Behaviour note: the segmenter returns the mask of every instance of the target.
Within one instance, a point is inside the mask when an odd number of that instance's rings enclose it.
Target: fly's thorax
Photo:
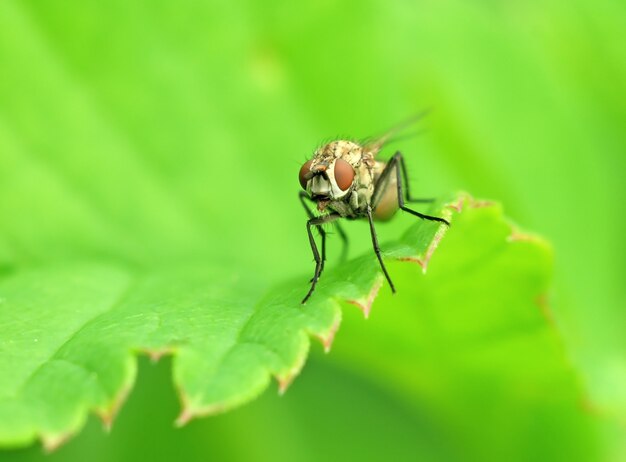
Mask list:
[[[361,161],[363,156],[363,147],[353,141],[343,140],[337,140],[326,144],[316,150],[313,157],[321,160],[330,161],[341,158],[351,164],[353,167],[358,165]]]

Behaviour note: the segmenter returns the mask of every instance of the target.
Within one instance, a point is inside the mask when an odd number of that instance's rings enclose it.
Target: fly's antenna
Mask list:
[[[409,137],[415,135],[415,133],[405,136],[398,137],[397,135],[407,128],[421,120],[431,112],[431,107],[414,115],[392,128],[382,135],[370,141],[365,143],[364,148],[370,152],[377,153],[382,147],[384,145],[390,142]],[[424,130],[416,132],[418,134]]]

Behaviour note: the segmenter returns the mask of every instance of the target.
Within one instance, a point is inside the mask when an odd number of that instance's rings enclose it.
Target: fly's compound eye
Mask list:
[[[353,182],[355,174],[353,167],[346,161],[342,159],[336,159],[334,167],[334,175],[337,186],[343,191],[349,189]]]
[[[307,186],[308,178],[307,176],[310,172],[310,168],[313,160],[309,160],[302,166],[299,172],[299,181],[301,186],[305,191]]]

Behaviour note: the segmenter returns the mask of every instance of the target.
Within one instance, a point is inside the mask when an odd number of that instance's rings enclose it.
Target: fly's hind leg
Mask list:
[[[400,152],[396,152],[389,161],[377,181],[375,187],[373,199],[374,210],[382,196],[381,186],[385,184],[395,167],[396,172],[397,188],[397,196],[399,208],[417,217],[431,221],[435,221],[443,223],[449,226],[449,222],[443,218],[428,215],[420,213],[405,206],[405,200],[408,202],[410,198],[408,181],[406,168],[402,154]],[[430,200],[420,200],[421,203]]]
[[[396,181],[397,183],[397,198],[399,208],[423,219],[440,222],[449,225],[449,222],[443,218],[431,216],[417,212],[403,205],[405,201],[424,202],[432,202],[432,199],[422,199],[412,200],[409,193],[407,173],[403,158],[401,152],[397,152],[389,161],[380,175],[375,185],[372,198],[373,210],[377,207],[384,193],[383,189],[395,168]],[[393,293],[395,293],[395,288],[384,264],[381,254],[372,217],[372,208],[368,203],[367,210],[367,216],[369,223],[373,247],[383,272],[388,282]],[[403,191],[403,179],[406,187]]]
[[[394,157],[398,156],[398,163],[401,170],[404,188],[404,198],[406,202],[413,203],[431,203],[435,201],[435,198],[413,198],[410,193],[410,183],[408,177],[408,173],[404,159],[400,152],[397,152]]]

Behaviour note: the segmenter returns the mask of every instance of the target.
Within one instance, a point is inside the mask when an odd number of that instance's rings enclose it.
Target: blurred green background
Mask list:
[[[418,1],[193,2],[3,0],[0,11],[0,267],[74,258],[122,258],[143,267],[187,254],[232,263],[271,283],[312,270],[296,178],[299,167],[321,142],[340,136],[359,138],[377,134],[422,108],[433,107],[426,133],[388,148],[405,152],[416,195],[440,196],[459,189],[504,202],[507,214],[518,223],[551,239],[555,250],[555,289],[551,302],[564,348],[587,396],[581,404],[597,422],[592,439],[597,459],[626,461],[626,259],[624,203],[626,162],[626,3],[618,0],[504,2]],[[441,439],[442,432],[381,377],[365,366],[359,367],[339,345],[329,357],[315,356],[288,394],[279,399],[271,391],[250,406],[176,430],[171,427],[177,411],[166,362],[154,367],[142,362],[138,385],[109,436],[93,420],[85,432],[54,454],[49,460],[133,460],[141,456],[170,461],[176,454],[189,460],[382,460],[466,460],[470,457]],[[353,255],[368,247],[366,226],[358,222],[348,226]],[[40,448],[0,453],[0,460],[40,460]],[[510,441],[527,460],[540,458],[542,448],[529,441]],[[395,236],[412,220],[403,217],[378,229],[384,240]],[[374,331],[377,325],[347,313],[346,324]],[[480,417],[468,409],[466,426],[480,426]],[[350,327],[337,340],[350,344]]]

